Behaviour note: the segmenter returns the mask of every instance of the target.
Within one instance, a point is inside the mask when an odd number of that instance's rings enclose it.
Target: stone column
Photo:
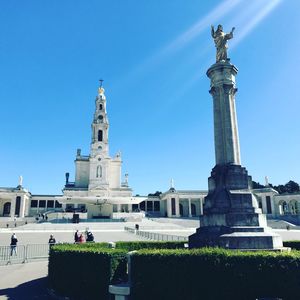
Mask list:
[[[203,198],[198,199],[201,201],[199,201],[200,203],[200,215],[203,215]]]
[[[274,195],[270,194],[271,202],[272,216],[273,217],[277,216],[276,215],[276,209],[274,201],[273,196]]]
[[[128,212],[132,212],[132,204],[128,204]]]
[[[15,214],[16,201],[16,197],[17,195],[13,196],[12,196],[11,200],[11,204],[10,217],[14,218]]]
[[[167,215],[168,217],[172,217],[171,201],[171,199],[169,196],[167,199]]]
[[[232,164],[240,165],[240,152],[238,132],[235,103],[235,94],[237,90],[235,87],[235,76],[238,71],[236,67],[228,63],[219,63],[214,65],[207,71],[207,75],[211,80],[211,88],[210,92],[213,97],[214,125],[215,156],[217,165]]]
[[[179,201],[179,197],[175,197],[175,215],[176,217],[180,217],[180,212]]]
[[[26,200],[27,200],[25,195],[24,195],[22,196],[21,197],[20,206],[20,210],[19,217],[24,218],[25,214],[25,210]]]
[[[119,204],[117,204],[117,212],[120,212],[121,210],[121,205]]]
[[[267,203],[266,196],[262,196],[264,197],[261,197],[262,201],[262,207],[261,210],[262,208],[262,213],[266,214],[267,212]]]
[[[188,216],[191,217],[192,217],[191,208],[191,198],[188,198]]]

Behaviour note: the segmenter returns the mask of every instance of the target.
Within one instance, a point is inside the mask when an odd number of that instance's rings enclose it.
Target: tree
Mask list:
[[[276,185],[269,184],[269,187],[273,188],[275,190],[280,194],[287,193],[293,193],[300,192],[300,188],[299,184],[291,180],[290,181],[283,185],[282,184]],[[252,185],[253,189],[266,188],[258,182],[252,181]]]
[[[157,191],[154,193],[149,193],[148,196],[155,196],[159,197],[162,193],[163,192]]]
[[[299,184],[291,180],[289,182],[285,184],[286,190],[289,193],[293,193],[298,192],[300,191]]]
[[[258,182],[252,181],[252,188],[255,189],[265,188],[266,187],[262,185]]]
[[[273,187],[279,194],[288,193],[295,193],[300,191],[300,189],[299,184],[291,180],[289,182],[284,185],[273,186]]]

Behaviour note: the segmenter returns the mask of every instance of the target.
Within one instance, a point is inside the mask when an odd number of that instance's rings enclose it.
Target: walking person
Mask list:
[[[53,235],[50,235],[49,241],[48,242],[50,246],[50,247],[56,243],[56,241]]]
[[[10,247],[11,249],[10,256],[12,256],[14,252],[16,256],[17,254],[17,244],[18,240],[16,235],[14,232],[13,235],[11,236],[11,240]]]

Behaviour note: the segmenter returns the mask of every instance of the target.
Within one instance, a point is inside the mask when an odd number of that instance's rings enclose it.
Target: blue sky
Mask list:
[[[112,156],[121,149],[123,160],[123,175],[129,172],[129,183],[135,194],[147,194],[157,190],[164,191],[169,188],[169,182],[173,177],[176,189],[207,189],[207,179],[215,163],[213,137],[212,100],[209,92],[209,80],[204,73],[214,63],[215,53],[214,45],[210,35],[210,25],[223,24],[225,31],[230,31],[231,27],[236,26],[235,37],[229,43],[229,56],[238,69],[236,100],[242,163],[255,180],[263,183],[265,174],[273,184],[285,183],[291,179],[300,182],[300,127],[299,123],[300,101],[299,93],[300,5],[299,0],[258,0],[192,1],[174,0],[170,1],[146,0],[103,1],[14,0],[0,2],[0,132],[1,136],[0,159],[0,186],[17,186],[19,174],[24,176],[24,186],[34,193],[59,194],[64,184],[64,173],[70,171],[70,181],[74,178],[74,160],[77,147],[81,148],[84,155],[88,154],[91,140],[91,124],[99,78],[103,78],[106,91],[110,128],[110,152]]]

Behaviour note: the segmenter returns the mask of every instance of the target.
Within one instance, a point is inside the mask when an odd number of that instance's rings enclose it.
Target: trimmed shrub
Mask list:
[[[284,247],[289,247],[294,250],[300,250],[300,241],[296,240],[294,241],[284,241],[283,244]]]
[[[132,300],[138,300],[142,299],[169,300],[185,299],[194,300],[203,299],[207,300],[224,299],[252,300],[265,297],[280,297],[286,300],[299,298],[300,292],[300,253],[296,251],[289,253],[265,252],[244,252],[213,248],[204,248],[192,250],[140,250],[132,256],[131,276],[132,284]]]
[[[116,248],[118,249],[122,249],[130,251],[144,249],[182,249],[187,242],[177,241],[135,241],[125,242],[121,241],[116,243]]]
[[[110,283],[117,283],[127,280],[127,266],[126,255],[127,251],[122,250],[102,248],[99,244],[89,244],[85,243],[80,245],[56,245],[52,246],[50,251],[48,271],[49,285],[58,293],[62,295],[71,297],[73,299],[110,299],[108,288]]]

